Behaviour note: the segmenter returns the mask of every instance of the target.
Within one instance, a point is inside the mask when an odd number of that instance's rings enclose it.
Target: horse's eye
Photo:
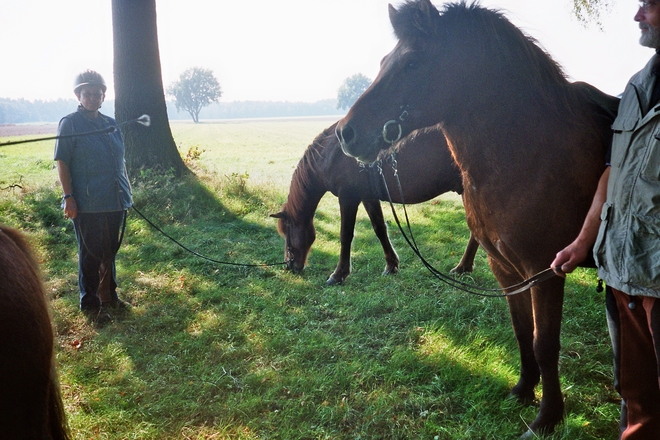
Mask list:
[[[411,60],[407,62],[406,67],[407,70],[417,70],[419,66],[419,65],[418,61],[414,60]]]

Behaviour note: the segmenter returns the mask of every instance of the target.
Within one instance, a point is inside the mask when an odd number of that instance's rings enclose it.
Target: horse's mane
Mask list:
[[[335,123],[317,136],[307,148],[298,163],[292,177],[290,188],[286,204],[286,211],[290,213],[296,214],[300,213],[305,205],[306,197],[309,193],[318,191],[319,183],[317,177],[317,167],[323,157],[325,157],[328,142],[335,138]]]
[[[545,50],[540,47],[535,39],[527,35],[509,21],[501,11],[482,7],[477,0],[464,0],[444,5],[439,11],[424,0],[409,0],[400,7],[393,21],[396,36],[400,41],[423,44],[425,40],[436,39],[451,42],[463,42],[471,57],[486,57],[488,71],[493,72],[503,71],[517,76],[515,81],[510,81],[519,93],[521,87],[526,87],[537,92],[541,89],[552,89],[552,99],[556,102],[558,93],[565,95],[569,84],[562,69]],[[567,96],[560,96],[560,101],[566,101]]]

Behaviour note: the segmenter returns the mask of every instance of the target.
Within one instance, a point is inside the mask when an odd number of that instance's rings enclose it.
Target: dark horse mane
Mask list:
[[[325,156],[328,139],[336,139],[335,130],[335,123],[332,126],[325,129],[322,133],[317,136],[307,148],[297,165],[292,177],[290,190],[286,204],[286,210],[290,213],[300,213],[305,205],[304,195],[318,191],[319,183],[312,177],[318,174],[316,170],[320,162]]]
[[[437,14],[421,14],[419,0],[409,0],[398,8],[398,14],[394,17],[393,22],[396,37],[401,41],[412,45],[423,44],[429,40],[437,40],[446,41],[449,46],[453,40],[472,41],[471,52],[465,55],[467,59],[482,59],[488,62],[482,67],[495,76],[498,72],[505,72],[508,77],[506,83],[516,85],[510,92],[522,97],[534,94],[536,103],[543,102],[546,106],[556,109],[559,102],[565,107],[557,115],[566,115],[573,105],[568,80],[560,65],[543,49],[539,46],[537,41],[512,24],[499,10],[482,7],[478,1],[463,1],[444,4]],[[513,82],[510,77],[512,73],[517,76]]]

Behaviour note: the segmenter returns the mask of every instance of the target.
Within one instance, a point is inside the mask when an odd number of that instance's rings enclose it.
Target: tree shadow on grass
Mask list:
[[[130,428],[140,425],[146,430],[142,438],[182,438],[182,430],[247,438],[434,438],[513,438],[525,430],[517,409],[502,403],[518,361],[505,303],[471,298],[447,291],[418,276],[422,269],[410,267],[401,276],[385,278],[365,269],[354,274],[345,286],[324,290],[313,276],[297,277],[278,268],[232,268],[204,262],[178,249],[136,216],[131,216],[120,257],[121,293],[135,304],[134,309],[89,338],[80,348],[67,347],[60,361],[78,394],[72,406],[77,415],[88,411],[103,432],[113,432],[114,438],[136,437]],[[273,227],[264,227],[248,218],[276,204],[265,195],[247,190],[240,205],[252,207],[240,216],[205,186],[195,181],[173,188],[166,183],[136,189],[136,206],[147,215],[151,214],[167,231],[184,232],[181,240],[206,254],[257,263],[282,255],[282,241]],[[503,371],[489,370],[478,358],[485,349],[502,358],[497,361]],[[364,255],[365,267],[383,261],[379,243],[373,243],[374,249]],[[429,237],[438,231],[431,221],[418,234]],[[374,234],[366,219],[359,235]],[[327,240],[333,238],[321,228],[319,233]]]
[[[147,410],[149,422],[158,425],[177,416],[185,419],[188,426],[223,425],[250,426],[256,433],[281,432],[283,438],[309,438],[315,431],[339,439],[362,433],[369,438],[422,438],[430,423],[442,424],[447,420],[491,420],[485,432],[520,429],[501,424],[500,402],[508,391],[507,381],[498,375],[466,365],[449,353],[419,354],[420,340],[402,304],[405,299],[370,298],[366,296],[328,294],[326,288],[310,299],[310,286],[300,286],[285,277],[275,277],[273,288],[280,292],[255,290],[255,276],[248,280],[236,280],[226,289],[196,286],[194,295],[190,295],[184,286],[173,292],[153,292],[162,297],[98,336],[99,345],[118,349],[132,360],[132,370],[121,374],[126,394],[139,393],[140,398],[124,411]],[[287,432],[287,426],[296,426],[295,432]],[[520,425],[514,416],[511,425]],[[463,429],[458,422],[455,431]],[[492,438],[507,438],[504,434]]]
[[[52,269],[59,273],[68,265],[74,262],[77,255],[77,250],[74,231],[72,222],[64,216],[61,206],[61,193],[53,188],[38,187],[35,191],[9,197],[1,208],[0,223],[8,225],[27,232],[33,240],[44,244],[43,248],[47,255],[42,255]]]

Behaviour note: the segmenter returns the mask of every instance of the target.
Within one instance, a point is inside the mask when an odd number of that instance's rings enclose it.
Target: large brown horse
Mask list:
[[[69,439],[53,355],[54,338],[45,294],[37,265],[24,238],[15,230],[0,226],[0,439],[52,440]]]
[[[338,265],[328,279],[326,285],[341,284],[351,272],[351,244],[353,239],[357,213],[360,202],[364,205],[385,254],[386,264],[384,275],[398,272],[399,259],[389,239],[380,201],[387,201],[386,190],[382,184],[382,178],[374,168],[369,169],[359,165],[357,161],[343,154],[335,133],[336,123],[317,136],[304,153],[293,174],[287,201],[282,207],[280,212],[270,216],[278,218],[278,230],[285,239],[285,257],[288,269],[297,272],[302,271],[315,238],[314,215],[321,198],[328,191],[339,198],[341,219],[340,236],[341,247]],[[444,135],[438,127],[432,127],[416,131],[405,138],[395,146],[397,171],[401,185],[401,192],[391,167],[383,164],[383,172],[393,202],[414,204],[424,202],[448,191],[463,192],[460,173],[448,149]],[[455,273],[471,272],[478,245],[471,235],[461,262],[451,271]]]
[[[419,0],[403,4],[398,10],[390,5],[390,18],[399,42],[383,60],[378,76],[336,128],[345,153],[368,162],[400,135],[422,127],[441,124],[454,157],[462,172],[466,214],[469,227],[487,253],[493,273],[503,287],[514,285],[547,268],[557,252],[574,239],[580,228],[605,165],[605,152],[611,138],[610,125],[614,116],[599,104],[616,104],[616,100],[585,84],[571,84],[553,60],[500,13],[466,2],[446,4],[440,13],[428,0]],[[521,294],[507,297],[514,332],[518,342],[521,359],[520,379],[512,390],[512,396],[526,402],[533,401],[535,388],[541,379],[543,390],[539,413],[523,437],[531,438],[537,433],[550,432],[562,420],[564,407],[558,373],[564,278],[554,277]]]

